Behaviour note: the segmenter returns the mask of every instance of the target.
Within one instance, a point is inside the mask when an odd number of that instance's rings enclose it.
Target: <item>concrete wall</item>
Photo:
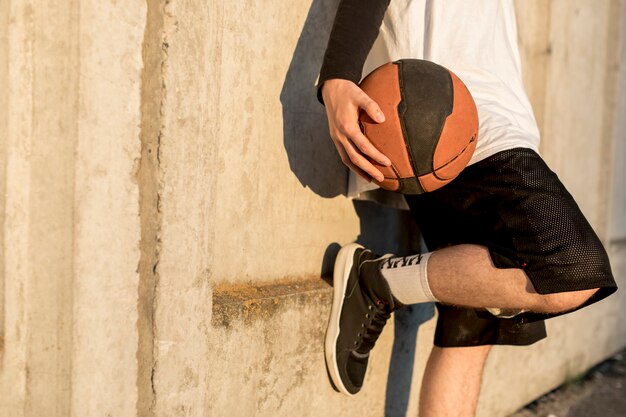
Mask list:
[[[0,85],[2,89],[0,115],[0,188],[4,191],[0,197],[2,267],[0,271],[3,341],[0,371],[0,416],[46,416],[133,415],[136,409],[137,385],[137,291],[140,229],[136,170],[139,164],[140,80],[142,39],[146,20],[145,6],[137,2],[134,6],[112,1],[80,0],[61,2],[1,0],[0,5]]]
[[[432,341],[435,315],[432,304],[418,305],[396,313],[374,351],[364,391],[354,399],[333,392],[324,369],[323,338],[332,293],[326,278],[339,244],[357,240],[380,252],[408,253],[419,250],[419,235],[407,214],[365,202],[353,203],[343,197],[346,173],[328,137],[324,111],[314,97],[316,78],[338,0],[316,0],[291,4],[261,0],[241,2],[183,0],[132,2],[76,0],[60,3],[0,0],[0,91],[0,158],[0,416],[222,416],[267,415],[416,416],[420,379]],[[626,7],[623,0],[529,0],[516,2],[526,84],[543,134],[542,154],[577,199],[609,250],[615,275],[624,286],[626,278],[626,171],[626,102],[621,98],[626,90],[624,26]],[[607,301],[548,323],[549,338],[528,348],[496,347],[489,359],[479,406],[479,416],[503,416],[626,345],[622,290]]]

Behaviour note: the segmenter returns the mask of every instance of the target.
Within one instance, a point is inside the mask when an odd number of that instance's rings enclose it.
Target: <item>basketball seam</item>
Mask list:
[[[471,138],[470,140],[461,151],[450,160],[444,164],[437,168],[432,171],[433,175],[438,179],[443,180],[447,180],[455,178],[456,176],[449,178],[440,177],[436,172],[444,168],[449,165],[456,160],[466,152],[468,148],[472,143],[476,141],[476,134],[474,134]]]
[[[398,180],[403,177],[400,176],[399,173],[394,165],[393,164],[389,167],[392,169],[396,176],[394,177],[388,177],[384,176],[384,179],[389,179]]]
[[[436,176],[435,171],[436,173],[435,162],[435,154],[439,145],[444,128],[446,124],[448,118],[454,113],[455,103],[455,93],[454,82],[451,75],[449,70],[447,68],[443,67],[445,69],[449,79],[449,85],[451,92],[451,102],[450,113],[447,114],[446,117],[440,127],[439,133],[436,140],[433,151],[432,155],[433,155],[432,161],[431,172]]]
[[[404,103],[404,99],[403,94],[404,86],[402,66],[402,60],[392,62],[397,66],[400,92],[400,101],[396,107],[398,116],[400,122],[402,133],[404,138],[408,138],[408,133],[406,130],[404,119],[404,115],[407,110],[406,104],[403,109],[404,113],[401,112],[401,107]],[[411,167],[413,171],[413,175],[415,175],[417,171],[412,155],[412,150],[410,146],[409,141],[403,140],[407,153]]]

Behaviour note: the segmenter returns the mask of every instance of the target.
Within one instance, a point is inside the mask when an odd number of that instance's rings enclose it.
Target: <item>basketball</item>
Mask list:
[[[379,105],[386,118],[384,123],[376,123],[362,110],[359,115],[361,130],[377,149],[391,160],[392,166],[386,167],[370,160],[384,175],[384,181],[376,183],[382,188],[406,194],[419,194],[436,190],[453,180],[467,165],[475,150],[478,131],[478,116],[475,103],[467,87],[452,71],[430,61],[414,59],[403,59],[385,64],[372,71],[360,84],[360,88]]]

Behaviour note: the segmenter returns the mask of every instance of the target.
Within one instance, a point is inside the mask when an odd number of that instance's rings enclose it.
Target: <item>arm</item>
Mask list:
[[[342,79],[349,80],[356,84],[360,81],[365,60],[378,34],[385,13],[391,0],[341,0],[335,18],[324,57],[319,77],[317,93],[318,100],[323,104],[322,89],[324,82],[329,79]]]
[[[381,164],[387,166],[391,165],[389,159],[379,152],[361,132],[358,122],[359,109],[365,110],[376,122],[384,122],[384,117],[378,105],[361,90],[357,84],[360,80],[364,62],[378,34],[382,20],[390,0],[341,0],[337,12],[331,32],[320,73],[317,92],[318,100],[325,106],[328,118],[330,135],[345,165],[369,182],[373,177],[380,181],[384,179],[383,174],[363,156],[366,155]]]

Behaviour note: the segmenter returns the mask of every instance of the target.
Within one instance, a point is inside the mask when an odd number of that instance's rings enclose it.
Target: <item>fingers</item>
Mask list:
[[[380,182],[384,181],[384,176],[359,150],[352,142],[349,138],[339,134],[333,135],[333,141],[341,156],[343,163],[355,172],[370,182],[373,177]]]
[[[359,152],[357,148],[353,143],[348,140],[345,145],[345,149],[348,156],[351,162],[370,176],[380,182],[384,181],[384,175],[367,159]]]
[[[363,94],[364,96],[359,106],[361,108],[366,111],[367,114],[375,121],[382,124],[385,120],[385,116],[376,102],[370,98],[365,94]]]
[[[356,125],[357,124],[352,124],[346,127],[346,131],[347,135],[358,148],[366,155],[383,166],[391,166],[391,161],[375,147]],[[365,111],[370,117],[370,118],[378,123],[382,123],[385,121],[385,117],[377,103],[361,90],[361,93],[358,102],[359,107]]]
[[[372,181],[372,178],[366,173],[358,167],[352,163],[342,145],[338,144],[334,141],[333,142],[337,150],[340,155],[342,161],[348,168],[368,182],[368,183]]]
[[[390,166],[391,162],[388,157],[381,153],[369,140],[362,132],[360,128],[350,127],[346,133],[346,135],[358,148],[361,152],[369,157],[373,160],[384,166]]]

